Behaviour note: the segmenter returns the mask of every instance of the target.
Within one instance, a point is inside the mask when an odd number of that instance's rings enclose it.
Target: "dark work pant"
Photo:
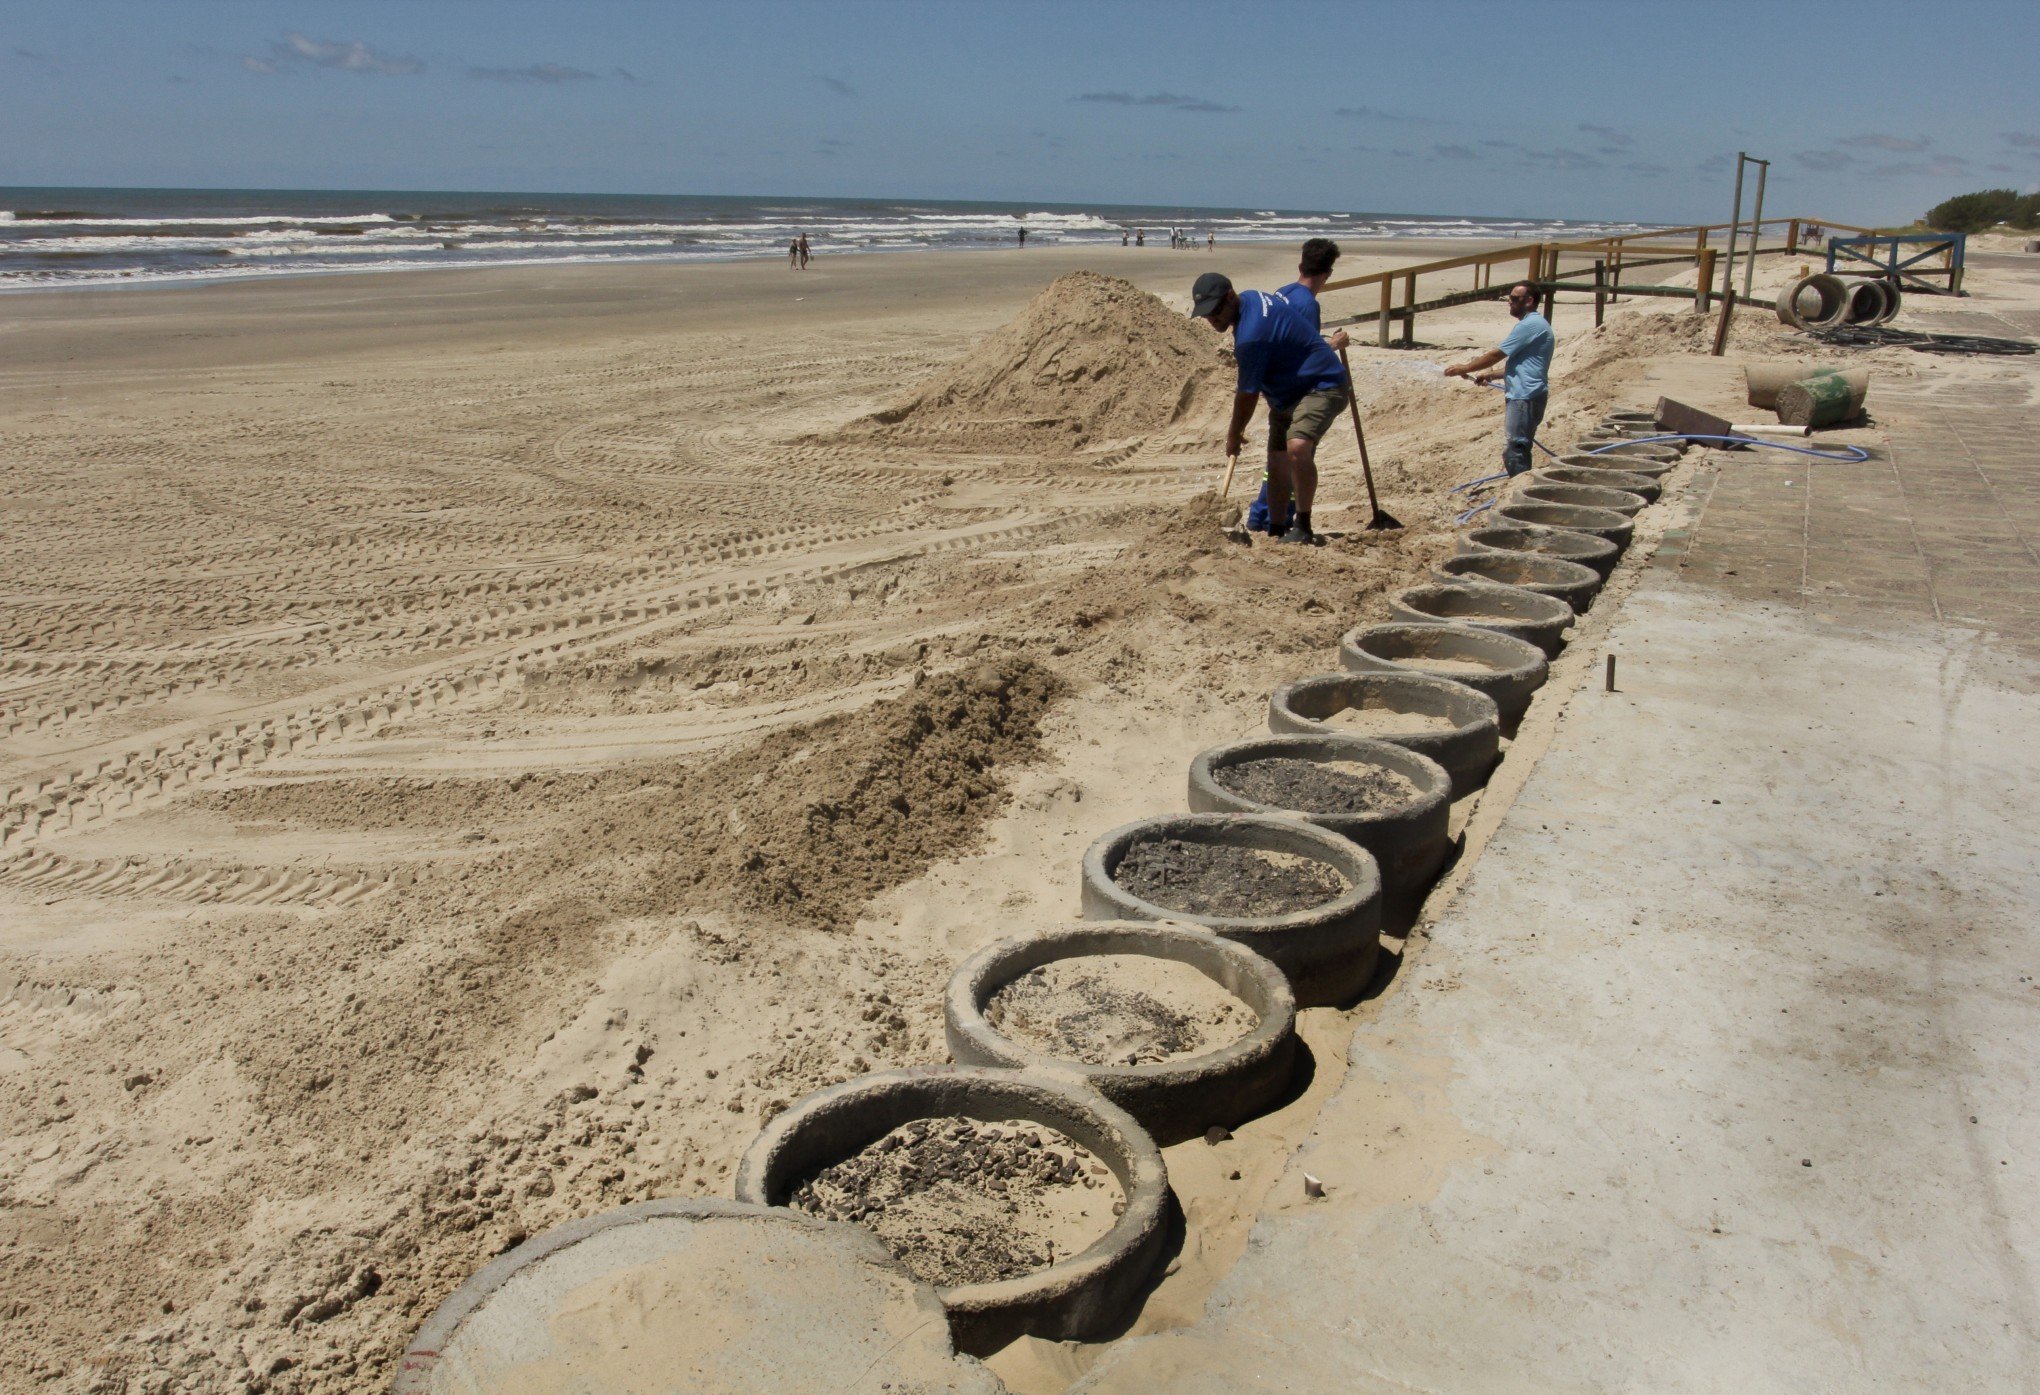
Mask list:
[[[1506,403],[1504,465],[1506,473],[1512,477],[1528,472],[1532,467],[1533,437],[1543,418],[1548,400],[1548,394],[1540,393],[1525,400],[1511,400]]]

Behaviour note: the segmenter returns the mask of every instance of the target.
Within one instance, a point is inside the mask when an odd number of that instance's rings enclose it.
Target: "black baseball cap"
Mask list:
[[[1215,272],[1206,272],[1199,276],[1193,286],[1193,304],[1190,314],[1194,317],[1206,317],[1218,309],[1226,294],[1233,290],[1233,283],[1225,275]]]

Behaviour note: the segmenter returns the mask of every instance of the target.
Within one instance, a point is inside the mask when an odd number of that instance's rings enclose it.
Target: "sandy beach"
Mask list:
[[[1354,350],[1381,503],[1409,527],[1370,534],[1352,433],[1327,439],[1316,550],[1227,542],[1215,498],[1229,379],[1217,335],[1180,316],[1203,269],[1269,288],[1294,276],[1293,248],[1219,248],[1216,253],[1097,248],[822,258],[804,275],[770,263],[440,271],[7,296],[0,322],[0,466],[9,500],[0,630],[0,1254],[8,1389],[330,1392],[381,1389],[411,1332],[481,1262],[558,1222],[650,1196],[728,1194],[735,1164],[762,1121],[812,1089],[873,1069],[943,1060],[940,989],[959,960],[993,938],[1074,918],[1082,848],[1116,823],[1184,807],[1183,769],[1197,750],[1261,730],[1272,685],[1326,667],[1338,637],[1453,549],[1451,486],[1499,469],[1500,397],[1424,370],[1500,339],[1507,319],[1492,302],[1425,317],[1415,351]],[[1304,1014],[1321,1069],[1300,1100],[1240,1132],[1260,1161],[1227,1178],[1190,1143],[1169,1153],[1191,1238],[1136,1329],[1154,1332],[1193,1318],[1336,1075],[1349,1014]],[[1711,329],[1674,301],[1641,301],[1593,332],[1590,307],[1562,304],[1549,444],[1573,440],[1656,365],[1682,363],[1696,404],[1733,408],[1731,362],[1697,360]],[[1016,1390],[1059,1389],[1082,1355],[1014,1348],[990,1363]],[[1478,249],[1430,240],[1352,247],[1340,276]],[[1816,358],[1762,313],[1740,314],[1740,356]],[[1259,483],[1244,460],[1234,505]]]

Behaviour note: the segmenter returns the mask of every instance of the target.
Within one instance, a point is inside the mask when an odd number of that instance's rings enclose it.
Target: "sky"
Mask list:
[[[1689,0],[1406,0],[1244,5],[1187,0],[827,0],[737,0],[713,6],[666,0],[0,0],[0,185],[467,190],[983,199],[1037,206],[1069,202],[1725,222],[1737,150],[1772,159],[1766,211],[1876,224],[1910,221],[1940,199],[1977,188],[2040,185],[2039,3]]]

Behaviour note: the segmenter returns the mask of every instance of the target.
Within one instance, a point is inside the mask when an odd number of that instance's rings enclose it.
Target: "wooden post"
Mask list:
[[[1624,249],[1619,243],[1614,251],[1610,273],[1610,282],[1608,296],[1609,303],[1618,303]]]
[[[1800,219],[1795,217],[1789,221],[1788,236],[1788,246],[1790,254],[1797,254],[1800,248],[1802,232]]]
[[[1415,291],[1416,279],[1415,273],[1411,273],[1404,278],[1404,299],[1406,310],[1402,343],[1405,348],[1414,347],[1414,333],[1415,309],[1417,302]]]
[[[1384,276],[1381,282],[1378,334],[1378,346],[1384,348],[1390,346],[1390,336],[1392,289],[1393,282],[1391,278]]]
[[[1711,290],[1716,262],[1716,254],[1713,248],[1705,248],[1700,251],[1698,265],[1698,280],[1695,305],[1695,313],[1706,314],[1711,303]]]
[[[1604,309],[1606,301],[1606,264],[1604,260],[1597,259],[1594,264],[1594,321],[1596,328],[1602,327],[1604,320]]]

